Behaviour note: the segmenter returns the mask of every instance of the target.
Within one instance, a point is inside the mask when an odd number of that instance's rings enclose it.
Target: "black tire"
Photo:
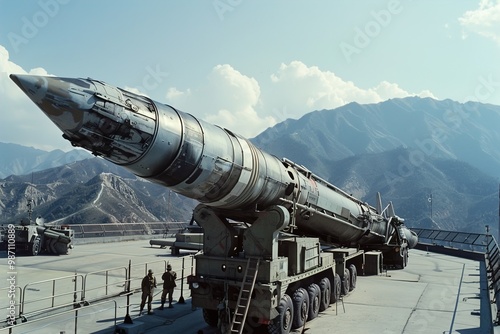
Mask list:
[[[319,311],[321,312],[325,310],[329,307],[331,299],[331,293],[332,295],[331,288],[331,284],[329,279],[325,277],[319,282],[321,300],[320,303]]]
[[[61,242],[57,242],[54,244],[54,248],[55,250],[57,255],[65,255],[69,254],[69,251],[68,244],[66,244]]]
[[[341,297],[342,285],[341,279],[339,275],[337,274],[335,274],[333,281],[333,286],[332,290],[331,301],[332,303],[336,303],[340,298]]]
[[[29,250],[31,255],[36,256],[39,254],[41,247],[40,237],[37,235],[35,236],[33,236],[31,241]]]
[[[52,254],[57,254],[57,250],[55,249],[55,245],[57,242],[57,240],[51,238],[47,243],[48,251]]]
[[[213,327],[217,327],[218,323],[218,311],[216,310],[207,309],[203,308],[202,313],[203,313],[203,317],[205,321],[209,326]]]
[[[348,269],[346,267],[344,271],[344,276],[342,279],[342,295],[346,295],[349,293],[350,289],[350,273]]]
[[[355,265],[354,264],[350,264],[348,270],[349,268],[350,276],[350,291],[354,290],[356,288],[357,278],[357,270]]]
[[[277,317],[272,320],[268,327],[268,332],[271,334],[289,334],[292,327],[292,323],[294,318],[294,308],[292,300],[289,295],[285,294],[281,299],[279,304],[277,308],[278,313],[279,313]]]
[[[309,309],[309,297],[307,291],[303,288],[299,288],[294,292],[293,299],[293,310],[294,314],[292,328],[298,328],[303,326],[307,320],[308,313]]]
[[[318,285],[314,283],[313,283],[311,284],[310,284],[307,290],[308,290],[309,300],[309,308],[307,320],[311,320],[315,319],[318,315],[321,301],[321,296],[320,289]]]

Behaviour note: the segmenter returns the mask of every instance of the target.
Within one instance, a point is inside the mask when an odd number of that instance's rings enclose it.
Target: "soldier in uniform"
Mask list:
[[[164,307],[164,302],[165,304],[167,294],[168,294],[169,304],[169,308],[173,308],[172,303],[172,299],[173,291],[176,286],[176,282],[175,281],[177,277],[176,272],[172,271],[172,267],[169,263],[167,266],[167,271],[162,275],[163,283],[163,290],[161,298],[161,304],[160,309],[161,311]]]
[[[145,305],[147,298],[148,308],[148,314],[153,314],[151,310],[152,306],[151,305],[153,298],[154,288],[158,287],[157,286],[156,278],[154,277],[153,272],[150,268],[147,275],[143,278],[143,279],[141,283],[142,295],[142,297],[140,307],[140,314],[142,314],[143,309]]]

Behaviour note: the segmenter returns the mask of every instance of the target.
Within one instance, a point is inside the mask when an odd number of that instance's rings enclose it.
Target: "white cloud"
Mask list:
[[[315,66],[309,67],[299,61],[294,61],[287,65],[283,63],[277,73],[270,76],[273,86],[271,90],[272,94],[264,97],[267,106],[271,105],[276,114],[281,114],[277,121],[282,121],[286,118],[299,118],[304,114],[314,110],[337,108],[350,102],[367,103],[377,103],[392,98],[399,98],[416,95],[424,97],[434,97],[428,90],[417,94],[410,93],[401,88],[397,84],[383,81],[373,88],[365,89],[358,87],[351,81],[346,81],[330,71],[323,71]]]
[[[479,3],[479,7],[478,9],[465,12],[462,17],[458,19],[460,23],[466,30],[491,39],[500,44],[500,1],[483,0]],[[465,30],[463,33],[463,38],[466,38],[468,34]]]
[[[267,128],[289,118],[298,118],[314,110],[327,109],[332,109],[354,101],[361,103],[376,103],[392,98],[399,98],[416,95],[423,97],[434,97],[430,91],[423,91],[417,94],[409,93],[396,84],[385,81],[370,89],[362,89],[350,81],[346,81],[329,71],[323,71],[315,66],[309,67],[299,61],[293,61],[289,64],[282,64],[277,72],[270,76],[270,81],[263,83],[268,89],[262,93],[258,82],[253,78],[243,75],[229,65],[217,65],[206,79],[199,87],[187,89],[182,91],[175,87],[169,88],[166,95],[168,102],[179,109],[190,113],[207,121],[229,129],[246,137],[254,137]]]
[[[259,84],[255,79],[244,75],[229,65],[225,64],[214,67],[212,71],[206,79],[198,88],[181,91],[175,87],[169,88],[166,95],[168,102],[179,109],[190,113],[207,121],[229,129],[243,136],[248,137],[254,136],[266,128],[277,123],[273,117],[258,115],[256,109],[259,106],[261,93]]]
[[[145,97],[149,97],[149,95],[148,95],[142,91],[142,90],[135,87],[126,86],[122,88],[125,90],[139,95],[147,96]]]
[[[46,150],[52,150],[56,148],[70,149],[71,145],[61,138],[61,132],[15,84],[9,77],[10,74],[21,74],[48,75],[47,71],[42,68],[37,68],[33,69],[28,72],[21,67],[9,60],[9,53],[6,48],[0,45],[0,102],[1,100],[0,111],[2,118],[0,125],[0,142],[14,143]]]

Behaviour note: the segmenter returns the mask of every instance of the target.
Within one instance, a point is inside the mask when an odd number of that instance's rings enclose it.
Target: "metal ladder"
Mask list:
[[[230,328],[229,333],[235,333],[242,334],[244,326],[247,315],[252,293],[254,288],[260,262],[260,258],[253,258],[249,257],[247,263],[247,264],[242,282],[239,293],[237,304]]]

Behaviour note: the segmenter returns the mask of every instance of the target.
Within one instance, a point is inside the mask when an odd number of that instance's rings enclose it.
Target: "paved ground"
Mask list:
[[[451,332],[473,334],[491,332],[491,312],[489,305],[485,267],[480,262],[416,250],[411,250],[408,268],[401,270],[393,270],[378,276],[358,277],[357,288],[344,298],[344,304],[333,305],[314,320],[307,323],[305,333],[319,334],[335,332],[342,333],[447,333]],[[70,255],[60,256],[17,257],[14,269],[9,268],[5,252],[0,253],[0,279],[4,282],[15,275],[16,301],[20,302],[19,295],[24,292],[24,309],[29,321],[14,328],[12,333],[114,333],[116,311],[116,324],[122,324],[126,313],[127,297],[123,296],[101,302],[93,301],[100,295],[117,293],[124,290],[124,277],[131,260],[133,284],[138,285],[147,268],[153,268],[157,276],[161,275],[168,261],[181,276],[183,257],[172,257],[169,250],[150,246],[147,240],[114,243],[78,245]],[[160,293],[159,288],[153,304],[155,314],[138,316],[140,297],[137,293],[130,296],[130,313],[135,325],[141,325],[141,333],[153,334],[166,333],[215,333],[214,329],[205,325],[200,309],[192,310],[186,284],[183,293],[186,304],[176,303],[173,309],[158,310]],[[36,318],[51,315],[47,311],[54,302],[56,306],[81,302],[82,298],[93,302],[79,310],[77,318],[71,306],[65,314],[41,321]],[[9,290],[0,285],[0,305],[8,305],[11,299],[8,295]],[[184,252],[185,275],[190,274],[191,258],[188,252]],[[7,306],[0,310],[0,319],[4,319],[10,314]],[[79,286],[86,284],[87,295],[82,296]],[[179,286],[174,295],[176,302],[182,296]],[[53,290],[58,297],[51,298]],[[4,329],[0,333],[9,333]]]

